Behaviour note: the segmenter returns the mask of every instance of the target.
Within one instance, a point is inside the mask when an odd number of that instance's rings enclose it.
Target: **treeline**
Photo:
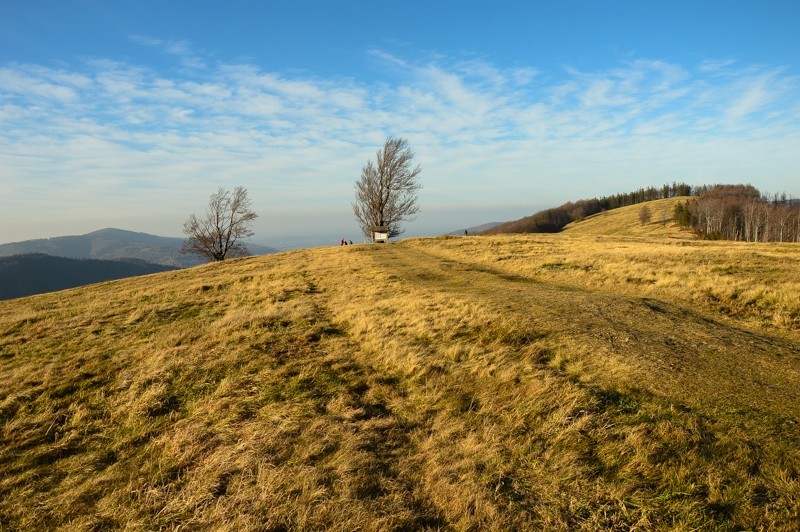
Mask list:
[[[597,198],[569,202],[558,207],[547,209],[527,217],[499,225],[484,232],[481,234],[522,233],[552,233],[561,231],[564,227],[570,223],[604,211],[660,199],[675,197],[698,195],[705,187],[696,187],[683,183],[666,184],[661,187],[653,187],[641,188],[633,192],[616,194]]]
[[[800,200],[789,197],[784,193],[771,195],[763,194],[751,185],[713,185],[704,187],[695,194],[698,198],[676,205],[674,214],[676,223],[681,226],[691,228],[706,239],[723,239],[752,242],[800,242]]]

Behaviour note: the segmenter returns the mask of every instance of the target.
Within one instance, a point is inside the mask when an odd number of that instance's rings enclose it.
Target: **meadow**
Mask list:
[[[174,528],[381,530],[393,529],[554,530],[640,529],[797,530],[800,518],[800,245],[701,242],[662,219],[670,204],[653,202],[653,222],[643,226],[636,220],[636,206],[588,218],[559,234],[415,239],[384,245],[319,248],[229,261],[0,303],[0,529],[141,529]]]

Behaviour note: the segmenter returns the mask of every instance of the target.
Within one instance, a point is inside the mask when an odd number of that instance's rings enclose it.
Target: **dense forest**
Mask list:
[[[765,195],[751,185],[715,185],[705,187],[696,194],[697,198],[675,206],[675,220],[679,225],[692,228],[703,237],[709,239],[723,239],[754,242],[800,242],[800,200],[794,199],[784,194]]]

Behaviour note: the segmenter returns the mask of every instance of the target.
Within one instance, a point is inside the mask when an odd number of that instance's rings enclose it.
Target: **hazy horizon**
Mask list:
[[[336,245],[342,237],[355,242],[364,240],[357,226],[347,231],[332,230],[321,216],[318,230],[311,229],[307,232],[279,234],[273,231],[265,233],[257,233],[246,241],[256,244],[265,245],[285,250],[326,245]],[[452,218],[454,225],[440,228],[435,227],[427,231],[414,221],[406,225],[407,231],[399,238],[410,238],[441,235],[474,227],[487,223],[507,221],[529,215],[528,209],[523,207],[516,209],[498,210],[497,213],[505,212],[513,216],[507,219],[494,219],[481,221],[476,223],[468,222],[476,211],[470,211]],[[153,228],[148,230],[148,224],[139,224],[135,226],[94,226],[86,225],[87,229],[74,232],[42,233],[23,238],[13,238],[0,241],[0,245],[35,240],[84,235],[105,229],[116,229],[149,234],[154,236],[174,238],[187,238],[180,230],[172,233],[159,232],[158,224],[149,224]],[[343,221],[342,225],[353,216],[339,216]],[[491,215],[494,211],[486,210],[487,215]],[[459,226],[458,220],[465,222]]]

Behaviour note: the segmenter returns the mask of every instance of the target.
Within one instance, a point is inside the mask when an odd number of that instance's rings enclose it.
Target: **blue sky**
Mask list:
[[[202,212],[210,194],[220,187],[246,186],[258,214],[255,241],[281,246],[290,240],[318,244],[359,237],[350,206],[355,179],[387,135],[407,137],[422,167],[421,214],[407,226],[407,235],[434,235],[485,222],[514,219],[567,201],[677,181],[693,183],[750,182],[763,191],[800,195],[800,68],[800,2],[567,1],[561,2],[382,2],[226,1],[0,1],[0,242],[82,233],[110,226],[177,237],[188,214]]]

